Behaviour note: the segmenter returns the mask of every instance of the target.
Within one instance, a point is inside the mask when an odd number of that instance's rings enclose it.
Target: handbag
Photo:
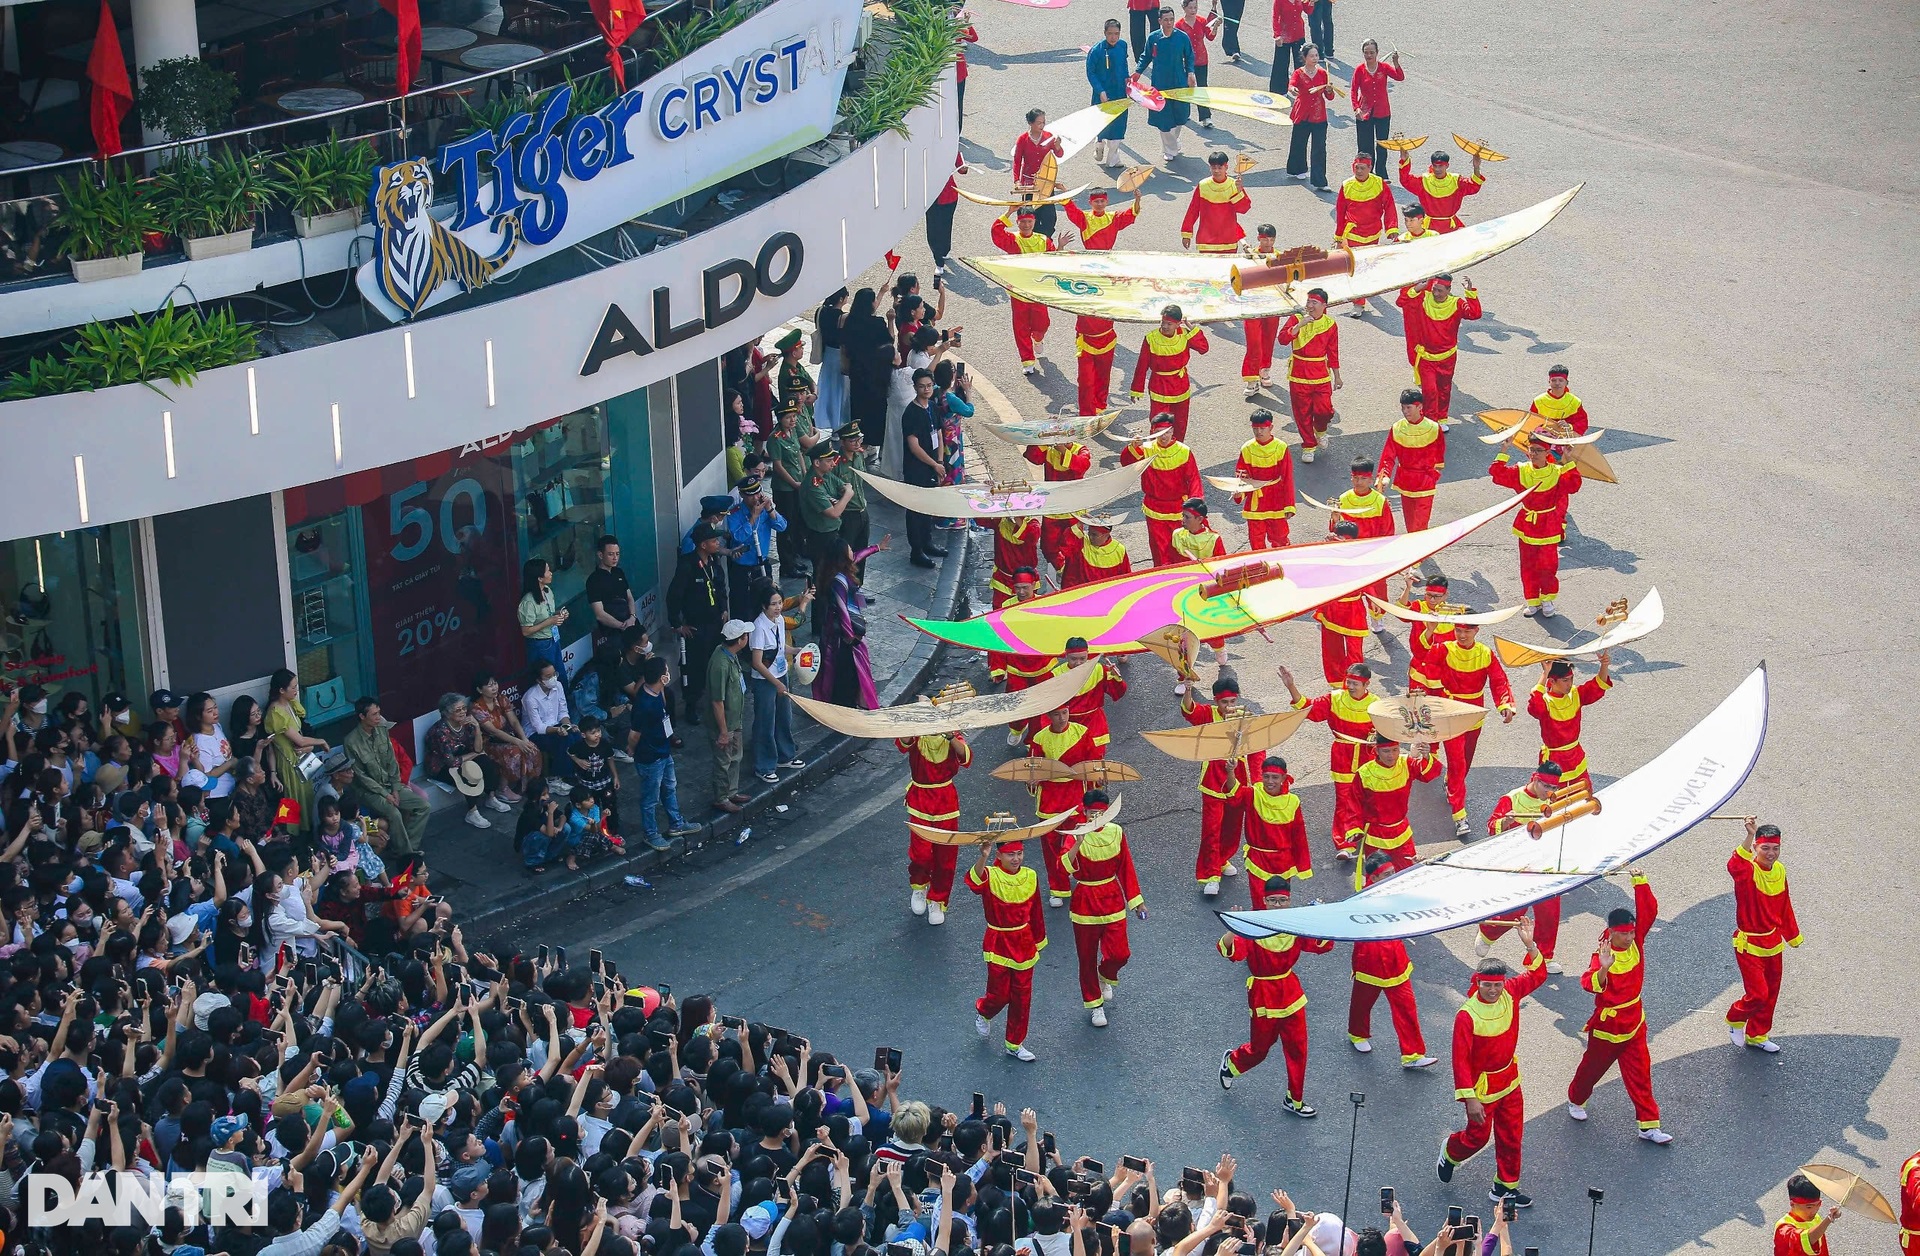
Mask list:
[[[320,755],[310,750],[303,753],[296,764],[296,768],[302,777],[310,783],[317,782],[323,773],[323,761]]]

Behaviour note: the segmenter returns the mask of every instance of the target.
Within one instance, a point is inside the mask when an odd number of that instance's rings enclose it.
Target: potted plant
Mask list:
[[[171,140],[184,140],[217,132],[230,124],[239,89],[234,76],[196,57],[162,59],[141,72],[139,111],[143,124],[168,136]]]
[[[250,250],[256,217],[282,190],[258,159],[230,151],[204,161],[185,157],[176,160],[157,181],[156,197],[173,231],[182,239],[189,260],[200,260]]]
[[[105,166],[97,180],[84,171],[71,181],[60,179],[60,202],[54,225],[65,234],[61,250],[71,261],[75,278],[82,283],[137,274],[142,266],[142,236],[161,225],[154,204],[144,195],[131,174]]]
[[[362,217],[376,157],[372,147],[364,140],[345,145],[332,137],[325,142],[283,154],[275,164],[275,174],[292,211],[297,235],[308,238],[357,227]]]

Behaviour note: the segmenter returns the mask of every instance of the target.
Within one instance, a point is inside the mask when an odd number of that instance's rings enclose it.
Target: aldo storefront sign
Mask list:
[[[375,171],[369,198],[375,253],[355,276],[363,296],[392,320],[410,319],[434,304],[820,140],[832,129],[859,25],[862,0],[782,0],[592,113],[568,116],[574,91],[566,84],[543,95],[536,109],[510,117],[495,130],[469,135],[442,147],[433,160],[405,160]],[[454,195],[451,221],[432,214],[436,187]]]
[[[578,374],[594,376],[605,362],[627,354],[641,356],[688,341],[741,316],[759,296],[778,297],[793,289],[801,275],[805,249],[797,234],[782,231],[767,239],[751,262],[740,257],[717,263],[702,271],[700,310],[675,313],[669,288],[656,286],[651,295],[650,306],[637,320],[618,304],[609,304]]]

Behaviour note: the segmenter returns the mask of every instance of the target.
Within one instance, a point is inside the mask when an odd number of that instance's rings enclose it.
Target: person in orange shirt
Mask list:
[[[1117,338],[1114,321],[1105,317],[1083,314],[1075,316],[1078,412],[1083,415],[1101,414],[1108,407],[1111,372]],[[1142,204],[1137,188],[1133,194],[1133,205],[1114,213],[1108,213],[1109,194],[1104,188],[1089,192],[1089,208],[1084,211],[1074,202],[1066,202],[1065,214],[1079,232],[1086,251],[1105,251],[1114,247],[1120,232],[1137,222]]]
[[[962,732],[895,739],[896,749],[907,756],[910,770],[905,802],[910,823],[951,832],[958,831],[959,801],[954,781],[959,771],[971,764],[971,749]],[[944,923],[957,861],[957,847],[932,843],[909,831],[910,912],[926,916],[930,926]]]
[[[1427,1053],[1411,978],[1413,969],[1404,940],[1362,940],[1353,944],[1352,963],[1353,982],[1350,998],[1348,1030],[1350,1044],[1357,1053],[1371,1054],[1371,1016],[1374,1005],[1382,995],[1386,997],[1401,1056],[1403,1070],[1430,1069],[1438,1060]],[[1396,871],[1392,858],[1378,852],[1368,854],[1363,863],[1366,883],[1370,885]]]
[[[1647,1030],[1642,1001],[1645,972],[1643,949],[1659,908],[1646,876],[1630,868],[1635,902],[1634,908],[1613,908],[1580,985],[1595,996],[1595,1009],[1584,1026],[1588,1043],[1568,1089],[1568,1114],[1577,1122],[1589,1119],[1584,1105],[1609,1069],[1617,1062],[1624,1087],[1634,1107],[1641,1139],[1660,1146],[1674,1141],[1660,1126],[1660,1111],[1652,1090]]]
[[[1529,408],[1531,412],[1552,421],[1565,421],[1580,435],[1587,434],[1590,424],[1590,418],[1580,398],[1569,391],[1569,371],[1565,365],[1555,364],[1548,370],[1548,391],[1535,397]]]
[[[1244,814],[1250,783],[1259,770],[1254,764],[1253,754],[1230,760],[1210,760],[1205,764],[1199,786],[1202,797],[1200,846],[1196,861],[1196,880],[1206,898],[1218,896],[1221,878],[1239,875],[1231,860],[1239,846],[1244,828]],[[1231,719],[1241,714],[1241,687],[1236,677],[1224,671],[1212,684],[1213,703],[1196,701],[1189,686],[1181,695],[1182,711],[1189,724],[1200,727]]]
[[[1743,984],[1743,995],[1732,1004],[1726,1016],[1731,1042],[1775,1054],[1781,1049],[1769,1036],[1781,986],[1783,950],[1804,943],[1791,900],[1784,864],[1778,859],[1783,835],[1776,824],[1758,825],[1755,817],[1747,817],[1745,838],[1726,864],[1734,885],[1736,920],[1733,945]]]
[[[1445,273],[1403,289],[1396,300],[1402,313],[1415,381],[1423,396],[1425,413],[1443,428],[1451,428],[1450,407],[1463,320],[1482,318],[1483,308],[1469,277],[1462,276],[1463,292],[1458,296],[1453,295],[1451,274]]]
[[[1026,461],[1043,469],[1043,481],[1050,483],[1070,482],[1082,479],[1091,467],[1091,451],[1078,441],[1069,441],[1061,444],[1024,446],[1022,455]],[[1067,549],[1074,520],[1073,515],[1047,515],[1041,523],[1038,552],[1057,573],[1063,573]]]
[[[1121,519],[1117,516],[1098,514],[1083,514],[1077,518],[1071,529],[1062,581],[1062,588],[1071,588],[1131,573],[1131,561],[1124,544],[1115,537],[1112,530]]]
[[[1429,692],[1458,701],[1485,706],[1483,695],[1490,696],[1504,723],[1512,723],[1516,714],[1511,687],[1502,662],[1487,646],[1477,643],[1478,624],[1453,624],[1447,635],[1433,637],[1421,667]],[[1471,831],[1466,812],[1467,778],[1473,763],[1480,730],[1476,727],[1443,742],[1446,771],[1446,790],[1458,839],[1466,839]]]
[[[1551,617],[1559,586],[1559,546],[1564,538],[1569,499],[1584,484],[1579,469],[1563,458],[1558,447],[1536,440],[1528,443],[1526,465],[1515,467],[1510,460],[1511,446],[1504,447],[1488,470],[1494,483],[1510,491],[1526,493],[1511,529],[1518,542],[1520,573],[1527,617]]]
[[[1048,942],[1035,871],[1024,866],[1024,852],[1017,842],[981,844],[976,861],[964,879],[968,888],[981,896],[986,919],[982,955],[989,968],[986,994],[975,1002],[975,1029],[983,1039],[991,1034],[992,1020],[1004,1009],[1007,1014],[1004,1045],[1007,1056],[1029,1063],[1038,1058],[1024,1045],[1030,1016],[1033,966]]]
[[[1296,501],[1292,466],[1288,446],[1273,435],[1274,415],[1266,409],[1256,409],[1249,418],[1253,438],[1241,446],[1234,473],[1241,479],[1262,486],[1252,492],[1234,494],[1233,501],[1241,508],[1248,532],[1248,549],[1255,550],[1284,547],[1289,544],[1289,519],[1296,511]]]
[[[1317,1110],[1303,1100],[1308,1047],[1305,1011],[1308,1000],[1293,969],[1301,955],[1331,953],[1334,943],[1279,933],[1256,941],[1229,932],[1221,937],[1216,948],[1224,958],[1248,965],[1247,996],[1250,1015],[1250,1040],[1223,1053],[1219,1073],[1221,1088],[1230,1090],[1234,1081],[1265,1060],[1276,1040],[1282,1046],[1286,1064],[1287,1094],[1282,1106],[1290,1114],[1304,1118],[1317,1117]],[[1284,883],[1268,892],[1285,901],[1290,897]]]
[[[1122,827],[1109,821],[1095,829],[1072,836],[1062,861],[1073,882],[1068,912],[1074,933],[1083,1005],[1091,1011],[1091,1024],[1104,1028],[1108,1022],[1106,1006],[1114,997],[1120,971],[1131,958],[1126,917],[1130,910],[1142,921],[1147,915],[1131,853]],[[1111,803],[1105,789],[1088,790],[1085,803],[1090,810],[1103,810]]]
[[[994,553],[992,575],[990,583],[992,608],[997,610],[1013,597],[1013,574],[1023,569],[1038,570],[1041,526],[1039,518],[1032,516],[1006,516],[994,519]]]
[[[1174,439],[1185,441],[1192,388],[1188,367],[1192,354],[1206,354],[1211,346],[1202,328],[1185,324],[1182,310],[1177,304],[1162,308],[1160,326],[1147,332],[1143,339],[1131,385],[1131,396],[1136,403],[1146,397],[1153,412],[1171,415]]]
[[[1249,791],[1245,811],[1245,865],[1252,906],[1255,911],[1266,908],[1270,883],[1287,886],[1291,881],[1310,879],[1313,875],[1312,857],[1307,839],[1299,797],[1293,793],[1285,759],[1269,754],[1262,759],[1260,775]]]
[[[1373,761],[1359,765],[1356,774],[1362,820],[1365,854],[1386,854],[1396,870],[1411,867],[1418,858],[1408,813],[1412,783],[1438,779],[1441,764],[1425,744],[1417,743],[1403,755],[1401,743],[1377,731],[1373,735]],[[1363,869],[1356,865],[1355,891],[1363,887]]]
[[[1182,526],[1172,534],[1171,546],[1179,561],[1197,561],[1225,557],[1228,551],[1223,537],[1210,527],[1209,508],[1203,498],[1195,497],[1183,503],[1181,516]]]
[[[1069,698],[1067,706],[1070,721],[1086,727],[1099,754],[1103,756],[1111,738],[1105,703],[1125,697],[1128,684],[1111,661],[1103,657],[1097,667],[1079,691]],[[1076,635],[1065,640],[1063,657],[1053,662],[1047,677],[1056,676],[1088,663],[1091,659],[1087,638]]]
[[[1261,388],[1271,383],[1270,374],[1280,322],[1278,315],[1243,319],[1244,348],[1242,373],[1246,399],[1250,401],[1258,397]],[[1249,257],[1255,259],[1271,256],[1275,252],[1276,228],[1271,224],[1260,224],[1256,229],[1256,243],[1246,251]]]
[[[1245,233],[1238,219],[1252,210],[1252,200],[1229,171],[1229,159],[1225,153],[1216,151],[1208,156],[1209,177],[1196,185],[1181,225],[1182,248],[1206,254],[1237,253]]]
[[[1033,733],[1028,746],[1029,757],[1050,759],[1067,767],[1104,758],[1104,750],[1085,725],[1073,722],[1068,708],[1063,705],[1048,713],[1044,726]],[[1029,787],[1036,797],[1036,814],[1040,819],[1071,812],[1076,817],[1061,827],[1070,827],[1085,820],[1084,799],[1087,786],[1078,779],[1040,782]],[[1072,886],[1061,859],[1067,845],[1066,837],[1057,829],[1042,836],[1042,852],[1046,872],[1049,907],[1065,906]]]
[[[1304,317],[1292,316],[1279,330],[1278,337],[1290,347],[1288,374],[1290,403],[1295,424],[1300,434],[1303,462],[1313,463],[1320,438],[1334,419],[1333,393],[1342,387],[1337,325],[1326,313],[1327,292],[1318,286],[1308,291]]]
[[[1356,774],[1373,756],[1370,708],[1377,696],[1370,692],[1371,670],[1364,662],[1349,666],[1342,687],[1310,701],[1300,693],[1290,672],[1283,666],[1277,670],[1295,709],[1306,709],[1308,721],[1327,724],[1333,737],[1330,755],[1330,773],[1336,790],[1331,833],[1337,859],[1353,859],[1365,829]]]
[[[1390,485],[1399,490],[1403,518],[1407,532],[1425,530],[1430,524],[1433,502],[1446,458],[1446,436],[1440,426],[1424,413],[1424,394],[1420,388],[1404,389],[1400,395],[1401,418],[1390,427],[1380,458],[1376,487],[1383,491]]]
[[[1121,453],[1119,461],[1122,466],[1145,462],[1141,474],[1143,499],[1142,508],[1146,519],[1152,566],[1156,567],[1177,561],[1171,542],[1186,501],[1205,495],[1198,462],[1191,449],[1179,440],[1175,416],[1164,411],[1155,413],[1150,420],[1151,441],[1130,443]]]
[[[1364,151],[1352,161],[1353,175],[1340,186],[1335,203],[1335,242],[1351,249],[1377,245],[1400,224],[1392,191],[1384,179],[1374,172],[1373,157]],[[1366,297],[1354,299],[1348,313],[1350,317],[1361,317],[1367,310]]]
[[[992,242],[1003,252],[1020,256],[1058,250],[1053,237],[1035,231],[1036,209],[1032,205],[1022,204],[1009,214],[994,221],[990,233]],[[1014,297],[1010,301],[1013,338],[1025,375],[1038,373],[1038,358],[1050,324],[1050,316],[1046,305]]]
[[[1469,997],[1455,1017],[1452,1039],[1452,1063],[1457,1098],[1466,1108],[1466,1128],[1449,1135],[1435,1168],[1441,1182],[1450,1182],[1456,1168],[1493,1141],[1497,1163],[1489,1199],[1497,1204],[1509,1199],[1517,1209],[1531,1206],[1531,1198],[1519,1190],[1525,1115],[1517,1050],[1520,1001],[1543,985],[1548,973],[1529,926],[1523,922],[1518,928],[1527,951],[1522,973],[1514,976],[1500,959],[1483,959],[1477,967]]]
[[[1775,1224],[1772,1256],[1830,1256],[1826,1233],[1831,1224],[1841,1216],[1841,1209],[1837,1206],[1830,1207],[1823,1217],[1821,1213],[1822,1196],[1819,1189],[1806,1175],[1795,1173],[1786,1184],[1790,1211]]]
[[[1464,178],[1450,173],[1450,156],[1443,151],[1437,151],[1430,156],[1428,173],[1418,178],[1413,177],[1411,152],[1402,152],[1398,164],[1398,178],[1401,185],[1419,199],[1429,219],[1429,229],[1440,234],[1450,233],[1464,225],[1458,213],[1463,200],[1478,193],[1486,183],[1481,170],[1481,159],[1476,155],[1471,157],[1472,173]]]

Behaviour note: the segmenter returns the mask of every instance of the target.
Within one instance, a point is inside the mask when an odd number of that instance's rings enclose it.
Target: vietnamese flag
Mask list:
[[[625,91],[624,65],[620,50],[626,41],[646,18],[643,0],[590,0],[590,6],[599,27],[608,46],[607,58],[618,89]]]
[[[123,151],[119,129],[133,102],[132,86],[126,68],[114,19],[106,0],[101,0],[98,29],[87,67],[88,76],[92,83],[90,106],[91,129],[99,158],[111,157]]]
[[[379,0],[380,6],[395,16],[398,28],[398,54],[396,64],[396,79],[398,94],[404,95],[409,91],[420,66],[422,48],[421,25],[417,0]]]

